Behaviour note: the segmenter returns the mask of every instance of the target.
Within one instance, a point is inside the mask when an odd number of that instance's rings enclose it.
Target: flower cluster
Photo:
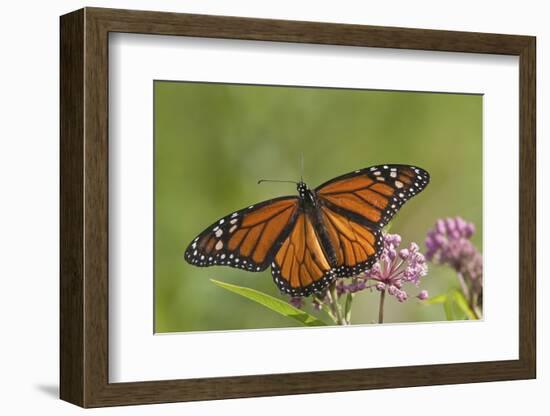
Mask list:
[[[482,297],[482,283],[483,267],[482,256],[470,240],[475,232],[475,226],[459,217],[438,220],[433,229],[429,231],[425,242],[427,250],[426,257],[435,263],[447,265],[453,268],[457,273],[457,277],[464,295],[477,319],[481,317]]]
[[[475,231],[474,225],[459,217],[442,219],[437,221],[434,228],[428,232],[425,243],[427,249],[426,254],[426,258],[435,263],[446,264],[454,268],[457,273],[470,280],[470,283],[477,289],[481,289],[483,268],[482,261],[482,256],[470,240]]]
[[[368,271],[364,273],[362,277],[367,281],[372,281],[378,291],[385,291],[396,298],[399,302],[403,302],[408,299],[408,294],[403,288],[404,283],[411,283],[418,287],[420,283],[420,279],[427,274],[428,269],[424,255],[419,252],[419,248],[417,244],[413,242],[406,248],[399,249],[401,242],[401,237],[396,234],[386,234],[384,237],[384,246],[378,262]],[[428,297],[427,291],[423,290],[416,296],[423,301]]]

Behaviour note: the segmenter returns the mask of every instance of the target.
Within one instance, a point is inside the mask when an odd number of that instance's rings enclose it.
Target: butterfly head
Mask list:
[[[298,193],[301,198],[305,198],[307,195],[309,191],[309,190],[306,184],[302,181],[301,181],[297,183],[297,189]]]

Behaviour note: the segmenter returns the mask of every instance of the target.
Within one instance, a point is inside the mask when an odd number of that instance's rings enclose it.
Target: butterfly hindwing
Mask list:
[[[275,283],[281,291],[293,296],[307,296],[314,291],[320,291],[334,279],[335,273],[323,249],[318,235],[311,220],[306,213],[300,212],[291,232],[283,242],[272,263],[272,275]]]
[[[313,292],[321,291],[337,277],[349,277],[354,276],[370,268],[378,258],[382,248],[382,233],[378,228],[373,229],[325,207],[320,207],[322,222],[316,226],[309,216],[304,213],[300,213],[291,232],[285,240],[276,254],[272,266],[272,274],[274,281],[281,291],[292,296],[307,296]],[[326,237],[324,242],[318,227],[323,227]]]
[[[185,252],[185,258],[190,264],[203,267],[217,265],[224,265],[256,272],[264,270],[268,267],[275,252],[282,243],[283,238],[290,232],[296,219],[298,208],[298,197],[289,196],[272,199],[235,212],[217,221],[206,229],[190,243]]]
[[[335,265],[334,270],[337,277],[351,277],[367,270],[376,262],[383,246],[382,234],[380,229],[366,225],[349,217],[336,212],[325,206],[321,206],[321,211],[322,225],[327,232],[330,248],[333,252]]]

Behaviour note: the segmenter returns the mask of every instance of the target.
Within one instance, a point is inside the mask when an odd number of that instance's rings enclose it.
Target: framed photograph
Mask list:
[[[535,286],[535,37],[93,8],[84,8],[61,17],[61,329],[60,398],[83,407],[92,407],[525,379],[536,377]]]

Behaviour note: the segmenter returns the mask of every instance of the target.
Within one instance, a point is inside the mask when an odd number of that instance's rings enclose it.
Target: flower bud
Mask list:
[[[445,234],[446,232],[446,228],[445,223],[443,220],[439,219],[436,223],[436,228],[437,232],[441,234]]]
[[[429,295],[427,290],[422,290],[418,293],[417,298],[420,300],[425,300],[427,299]]]
[[[456,227],[456,223],[454,219],[452,218],[447,218],[445,221],[446,227],[448,232],[454,231]]]

